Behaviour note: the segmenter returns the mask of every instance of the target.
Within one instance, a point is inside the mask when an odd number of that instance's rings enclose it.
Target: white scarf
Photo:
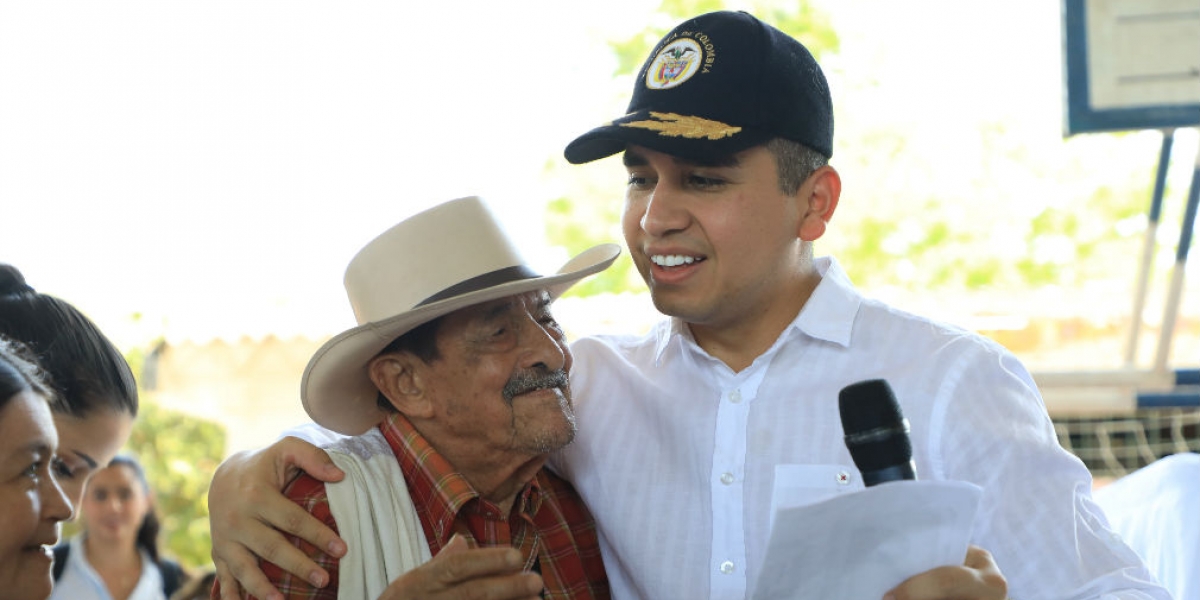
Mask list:
[[[334,463],[346,473],[341,482],[326,484],[329,506],[342,538],[348,544],[348,552],[339,561],[339,600],[377,599],[392,580],[430,560],[431,553],[401,470],[391,448],[378,428],[362,435],[342,439],[325,448]]]

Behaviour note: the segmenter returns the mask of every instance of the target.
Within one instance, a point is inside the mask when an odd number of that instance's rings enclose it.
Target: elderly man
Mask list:
[[[265,561],[262,568],[271,582],[289,598],[377,598],[387,590],[390,597],[429,597],[478,585],[517,597],[576,598],[608,597],[608,589],[592,517],[569,484],[542,468],[548,453],[570,444],[576,433],[568,375],[573,360],[561,329],[550,313],[550,303],[573,283],[610,265],[620,251],[614,244],[595,247],[570,260],[555,276],[540,276],[525,264],[483,203],[475,197],[438,205],[389,229],[362,249],[348,266],[344,282],[359,325],[330,339],[311,359],[302,381],[302,401],[316,423],[340,432],[361,432],[326,449],[347,478],[329,485],[304,473],[288,486],[285,495],[342,536],[350,548],[340,561],[295,536],[290,540],[329,572],[329,584],[322,589]],[[467,547],[496,548],[489,560],[451,564],[449,556],[467,554]]]

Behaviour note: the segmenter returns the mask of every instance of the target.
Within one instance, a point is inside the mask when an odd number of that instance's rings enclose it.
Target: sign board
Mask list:
[[[1064,73],[1066,85],[1065,136],[1089,132],[1196,126],[1200,125],[1200,0],[1064,0]]]

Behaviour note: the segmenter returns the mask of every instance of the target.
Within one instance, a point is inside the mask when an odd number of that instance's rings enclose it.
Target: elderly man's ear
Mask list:
[[[432,416],[432,406],[424,392],[418,358],[411,354],[402,352],[376,356],[368,365],[368,375],[375,385],[399,412],[409,417],[421,418]]]

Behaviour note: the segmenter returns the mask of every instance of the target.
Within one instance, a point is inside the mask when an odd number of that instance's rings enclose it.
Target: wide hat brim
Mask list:
[[[617,244],[603,244],[585,251],[571,259],[554,275],[512,281],[436,301],[388,318],[354,327],[333,337],[319,348],[306,367],[301,381],[301,397],[304,408],[315,422],[330,430],[347,435],[360,435],[379,423],[385,415],[376,403],[378,390],[368,377],[366,363],[398,337],[424,323],[469,306],[530,291],[546,289],[554,300],[580,280],[605,269],[613,263],[621,251]]]

